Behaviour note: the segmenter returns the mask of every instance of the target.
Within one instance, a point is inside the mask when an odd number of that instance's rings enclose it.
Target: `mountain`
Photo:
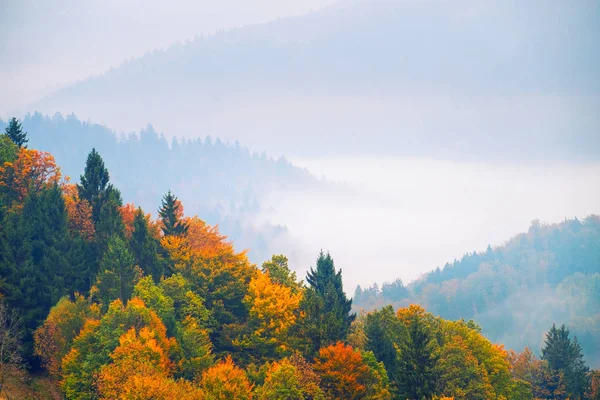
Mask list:
[[[149,125],[138,133],[118,134],[107,127],[82,121],[73,115],[64,116],[57,114],[50,118],[39,113],[24,117],[22,124],[29,137],[29,147],[52,153],[61,167],[62,173],[70,177],[72,182],[79,182],[88,153],[94,148],[101,154],[110,173],[111,180],[121,191],[125,202],[133,202],[154,215],[159,207],[161,198],[168,190],[172,190],[185,204],[187,215],[199,215],[210,224],[215,225],[241,248],[252,249],[249,255],[254,262],[261,262],[268,258],[276,251],[281,252],[281,242],[287,243],[287,229],[283,226],[277,226],[262,222],[258,215],[268,213],[271,204],[262,201],[271,191],[324,189],[331,186],[319,180],[305,170],[294,166],[284,158],[274,159],[263,153],[251,152],[236,142],[232,144],[225,143],[218,138],[167,140],[164,135],[157,132]],[[0,120],[0,131],[4,131],[7,122]]]
[[[593,37],[599,36],[598,10],[593,3],[462,1],[365,0],[343,2],[310,14],[239,28],[146,54],[98,76],[70,85],[32,106],[46,113],[69,112],[128,131],[152,121],[157,129],[177,136],[216,135],[231,141],[238,138],[252,148],[290,156],[305,156],[363,153],[487,159],[525,159],[599,159],[600,149],[595,111],[600,104],[600,86]]]
[[[406,287],[399,281],[384,284],[380,290],[377,285],[364,289],[357,287],[354,298],[356,308],[372,309],[388,303],[399,305],[410,303],[420,303],[433,313],[449,319],[473,319],[483,327],[483,333],[492,340],[504,343],[509,348],[520,350],[525,346],[536,349],[541,347],[545,331],[552,323],[567,324],[579,339],[588,356],[588,363],[600,366],[600,349],[597,344],[600,333],[600,217],[593,215],[583,220],[573,219],[557,224],[542,224],[538,221],[534,221],[528,231],[514,237],[501,246],[479,253],[468,253],[461,259],[437,269]]]

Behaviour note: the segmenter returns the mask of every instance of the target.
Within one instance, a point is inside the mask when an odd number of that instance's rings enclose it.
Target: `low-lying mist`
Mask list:
[[[360,157],[356,158],[299,159],[293,162],[320,176],[349,185],[355,191],[345,191],[341,194],[290,191],[269,193],[263,201],[272,206],[260,218],[274,224],[286,224],[293,240],[273,244],[273,249],[289,255],[291,265],[302,274],[313,264],[320,249],[330,251],[338,267],[342,268],[346,292],[351,294],[357,284],[368,285],[374,282],[392,281],[400,276],[406,284],[424,273],[473,251],[484,251],[488,245],[498,246],[517,233],[526,231],[532,220],[539,219],[544,222],[560,222],[566,218],[583,217],[600,211],[600,163],[562,163],[510,164],[438,161],[425,159]]]

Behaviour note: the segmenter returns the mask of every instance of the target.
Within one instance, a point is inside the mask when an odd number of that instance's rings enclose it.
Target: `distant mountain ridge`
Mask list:
[[[597,123],[591,111],[600,103],[600,85],[590,39],[599,29],[593,22],[594,10],[550,1],[543,8],[524,3],[459,1],[450,5],[437,1],[377,0],[346,2],[310,14],[232,30],[159,51],[128,62],[100,76],[66,87],[33,107],[44,112],[67,111],[127,131],[151,121],[160,130],[192,136],[198,129],[230,140],[239,139],[256,149],[265,149],[277,154],[322,155],[357,152],[479,158],[600,158],[600,141],[594,134]]]

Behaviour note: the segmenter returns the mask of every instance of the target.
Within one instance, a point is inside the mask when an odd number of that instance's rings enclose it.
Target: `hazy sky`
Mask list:
[[[133,57],[138,57],[151,50],[165,48],[176,42],[247,24],[254,24],[282,17],[306,13],[332,3],[334,0],[221,0],[217,1],[197,0],[51,0],[0,0],[0,81],[2,85],[2,95],[0,99],[0,116],[5,117],[11,112],[63,85],[100,73]]]

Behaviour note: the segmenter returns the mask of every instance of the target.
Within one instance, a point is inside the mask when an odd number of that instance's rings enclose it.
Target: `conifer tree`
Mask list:
[[[87,158],[84,174],[80,178],[80,182],[77,186],[79,197],[88,201],[92,207],[92,219],[96,225],[99,220],[100,209],[105,198],[105,193],[108,187],[110,176],[99,153],[93,148]]]
[[[357,314],[351,313],[352,300],[348,300],[343,290],[341,270],[336,271],[333,260],[329,253],[325,254],[321,251],[317,260],[316,269],[311,268],[307,274],[307,281],[309,285],[305,293],[301,307],[306,316],[303,322],[304,337],[312,343],[310,353],[315,354],[321,347],[330,345],[344,340]]]
[[[147,274],[151,275],[155,282],[159,282],[163,272],[161,263],[157,256],[158,246],[157,240],[152,236],[144,212],[139,207],[134,216],[133,229],[130,241],[131,250],[137,265]]]
[[[115,235],[110,238],[108,242],[108,248],[100,263],[100,269],[97,281],[99,292],[105,306],[114,300],[119,299],[125,304],[131,297],[138,275],[134,257],[131,254],[125,241],[120,237]]]
[[[27,132],[23,131],[21,123],[17,119],[13,117],[10,121],[8,125],[5,130],[6,135],[20,148],[27,148],[27,143],[28,141],[27,136]]]
[[[173,235],[178,236],[185,234],[188,229],[188,225],[182,219],[183,210],[181,204],[175,195],[174,196],[170,190],[164,196],[162,200],[160,209],[158,210],[159,216],[162,222],[162,231],[165,236]]]

